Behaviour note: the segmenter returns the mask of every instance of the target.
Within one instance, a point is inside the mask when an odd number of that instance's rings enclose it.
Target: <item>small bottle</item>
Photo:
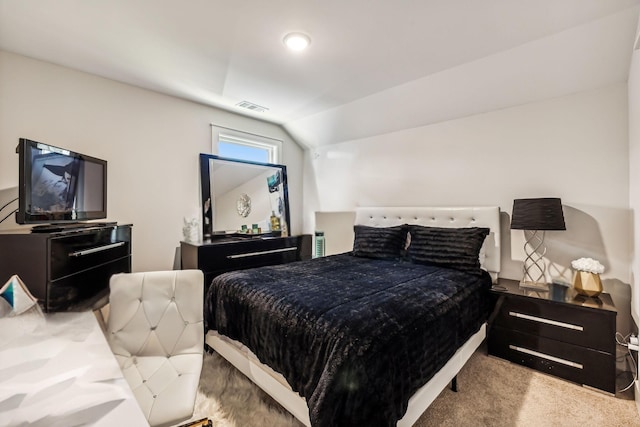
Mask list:
[[[325,241],[324,232],[322,231],[316,231],[315,234],[315,258],[325,256]]]
[[[274,211],[273,210],[270,218],[271,228],[272,231],[276,231],[280,230],[280,222],[279,217],[276,216]]]

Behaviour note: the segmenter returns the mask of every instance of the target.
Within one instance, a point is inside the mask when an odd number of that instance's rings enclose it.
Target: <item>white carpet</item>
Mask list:
[[[470,359],[458,376],[459,391],[455,393],[446,388],[416,423],[415,427],[447,426],[536,427],[585,427],[589,426],[616,427],[640,426],[640,420],[635,403],[629,394],[620,399],[489,356],[481,348]],[[216,354],[207,354],[205,358],[193,420],[208,417],[216,427],[251,427],[256,426],[297,427],[302,425],[230,364]]]
[[[296,419],[280,406],[223,358],[214,353],[205,355],[201,379],[192,420],[196,420],[207,417],[212,421],[213,426],[220,427],[250,427],[254,426],[293,427],[303,426]]]

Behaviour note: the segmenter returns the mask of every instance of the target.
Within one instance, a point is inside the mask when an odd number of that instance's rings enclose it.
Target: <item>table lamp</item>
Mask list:
[[[543,258],[546,252],[544,242],[545,230],[566,230],[561,202],[561,198],[531,198],[529,199],[515,199],[513,204],[511,224],[511,229],[519,229],[532,232],[527,236],[524,246],[526,257],[524,261],[524,276],[519,286],[543,290],[549,290],[546,281],[546,266]]]

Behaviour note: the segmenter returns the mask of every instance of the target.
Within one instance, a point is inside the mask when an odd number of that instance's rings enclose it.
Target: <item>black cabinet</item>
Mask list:
[[[181,263],[183,269],[199,269],[203,271],[205,278],[205,293],[214,277],[225,272],[263,266],[282,264],[311,258],[311,249],[312,235],[300,235],[287,237],[235,237],[223,238],[203,243],[197,243],[181,242]]]
[[[562,288],[545,291],[535,291],[520,287],[517,281],[500,279],[498,284],[503,290],[494,290],[497,300],[490,327],[488,345],[489,354],[581,384],[615,394],[615,354],[616,310],[609,294],[604,293],[595,299],[578,295],[571,289]],[[559,285],[548,285],[552,288]]]
[[[131,225],[110,225],[67,229],[55,232],[32,233],[28,230],[0,233],[0,284],[5,282],[14,274],[19,276],[38,300],[42,308],[48,312],[81,310],[98,308],[108,302],[109,280],[114,273],[131,272]]]

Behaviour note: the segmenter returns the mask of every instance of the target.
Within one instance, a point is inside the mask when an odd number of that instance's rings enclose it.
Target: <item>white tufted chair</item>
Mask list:
[[[203,273],[199,270],[182,270],[175,271],[117,274],[110,279],[110,310],[107,329],[109,344],[138,402],[151,426],[162,426],[175,424],[192,416],[203,360],[204,333],[203,326]]]

